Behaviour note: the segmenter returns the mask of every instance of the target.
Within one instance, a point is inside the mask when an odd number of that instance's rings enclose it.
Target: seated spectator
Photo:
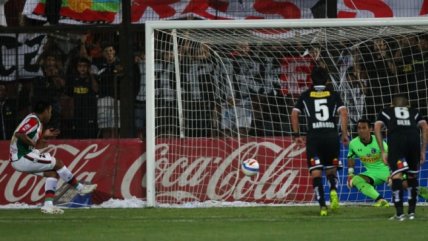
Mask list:
[[[73,100],[74,111],[72,124],[73,126],[73,133],[72,137],[77,138],[97,138],[97,102],[96,95],[98,91],[98,84],[94,76],[91,75],[90,70],[91,62],[86,58],[78,58],[75,68],[76,74],[71,76],[71,77],[67,82],[67,93]]]
[[[16,123],[16,117],[17,113],[16,106],[17,108],[16,102],[15,100],[8,98],[6,85],[2,84],[0,84],[0,140],[9,140],[11,137],[15,127]]]

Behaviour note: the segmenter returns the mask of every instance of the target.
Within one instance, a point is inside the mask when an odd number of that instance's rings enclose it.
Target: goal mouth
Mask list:
[[[215,201],[239,201],[281,204],[296,203],[313,203],[314,197],[311,180],[307,167],[305,147],[298,147],[293,143],[290,119],[291,110],[301,93],[312,86],[311,71],[314,66],[320,66],[329,72],[328,87],[339,92],[349,112],[349,129],[353,137],[357,136],[356,124],[359,119],[366,118],[373,122],[381,109],[390,104],[392,96],[402,93],[408,97],[411,105],[419,109],[422,115],[427,116],[427,90],[425,62],[428,57],[428,20],[421,18],[402,18],[396,19],[333,19],[213,21],[158,21],[146,23],[146,43],[147,171],[148,205],[176,203]],[[346,170],[340,169],[338,189],[341,201],[366,204],[371,202],[367,197],[346,187]],[[249,180],[240,170],[241,161],[251,158],[256,159],[260,164],[260,172],[256,180]],[[306,135],[306,117],[300,117],[300,134]],[[386,198],[390,197],[390,190],[385,184],[377,189]],[[346,167],[347,147],[342,147],[340,158]],[[355,171],[363,172],[363,166],[358,162]],[[426,185],[427,177],[423,176],[420,182]]]

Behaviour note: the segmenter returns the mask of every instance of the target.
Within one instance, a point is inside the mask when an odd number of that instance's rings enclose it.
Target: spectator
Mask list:
[[[366,114],[368,119],[372,122],[374,122],[375,116],[380,110],[383,105],[387,105],[391,103],[391,95],[397,93],[397,83],[395,65],[391,53],[391,49],[388,44],[384,39],[378,38],[373,40],[372,45],[359,48],[362,49],[360,61],[358,64],[362,72],[362,78],[367,80],[366,81],[367,90],[365,104],[366,102]]]
[[[73,105],[74,109],[73,120],[73,138],[96,138],[97,134],[97,102],[96,95],[98,91],[98,84],[94,76],[90,72],[91,62],[86,58],[78,58],[75,68],[76,75],[71,76],[71,77],[67,83],[67,94],[73,98]]]
[[[61,120],[61,107],[60,100],[64,92],[65,85],[65,81],[62,75],[61,62],[56,55],[48,52],[41,61],[42,72],[44,76],[40,77],[36,77],[33,81],[32,86],[32,102],[35,103],[41,100],[47,100],[51,103],[52,107],[52,116],[50,120],[47,124],[47,127],[50,128],[59,129]]]
[[[139,73],[138,83],[135,88],[138,92],[136,96],[135,103],[135,125],[137,133],[137,137],[141,139],[145,139],[146,117],[146,83],[145,85],[146,78],[146,74],[145,67],[146,69],[145,59],[145,55],[143,51],[135,56],[135,63],[139,69]]]
[[[260,64],[255,62],[250,58],[252,53],[249,44],[244,42],[238,45],[236,51],[232,52],[230,56],[231,57],[232,75],[228,78],[224,79],[227,81],[232,80],[232,82],[234,93],[229,92],[226,96],[227,102],[222,104],[222,129],[236,135],[238,131],[242,135],[247,135],[249,132],[252,125],[253,118],[252,99],[251,100],[252,95],[256,94],[261,87]],[[228,90],[229,85],[226,81],[225,85]]]
[[[120,89],[120,81],[122,74],[123,67],[121,65],[116,53],[115,46],[111,43],[105,43],[102,45],[103,53],[103,61],[97,65],[97,69],[99,89],[98,95],[99,95],[97,106],[97,115],[98,127],[102,138],[113,138],[118,137],[120,126],[120,95],[119,97]]]
[[[17,113],[16,106],[16,101],[8,98],[6,85],[2,84],[0,84],[0,140],[9,140],[11,137],[15,127],[16,123],[16,117]]]
[[[178,135],[178,127],[179,125],[178,116],[176,94],[176,87],[173,57],[173,53],[169,50],[164,50],[160,57],[160,60],[155,63],[155,67],[156,103],[156,119],[157,127],[159,127],[159,134],[162,135],[173,136]]]
[[[185,54],[184,64],[182,66],[182,71],[186,75],[183,80],[185,91],[184,100],[184,113],[186,121],[186,136],[201,137],[213,136],[214,104],[214,91],[215,85],[214,74],[215,64],[210,52],[206,45],[200,45]]]

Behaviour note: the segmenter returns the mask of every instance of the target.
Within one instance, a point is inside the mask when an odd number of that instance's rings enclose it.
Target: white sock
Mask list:
[[[57,178],[51,177],[47,177],[45,183],[45,191],[51,191],[55,192],[57,188],[57,182],[58,182]]]
[[[60,177],[63,181],[68,183],[73,177],[73,175],[69,169],[65,166],[64,165],[61,169],[57,170],[57,172]]]

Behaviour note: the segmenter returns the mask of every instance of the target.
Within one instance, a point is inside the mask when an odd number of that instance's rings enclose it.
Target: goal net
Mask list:
[[[148,22],[146,26],[147,104],[147,196],[149,205],[162,204],[179,204],[208,201],[289,204],[314,203],[314,197],[311,180],[307,169],[305,148],[295,146],[291,139],[290,113],[295,102],[301,93],[312,85],[310,75],[313,66],[318,65],[326,68],[330,75],[330,85],[340,93],[349,111],[349,127],[352,137],[356,137],[355,124],[361,117],[374,121],[381,108],[390,104],[391,96],[398,93],[407,94],[413,106],[419,108],[423,116],[427,115],[427,79],[425,65],[428,51],[427,19],[404,19],[318,20],[283,21],[248,20],[242,21],[192,21]],[[346,186],[346,169],[339,170],[339,192],[341,202],[360,203],[372,202],[355,189],[349,190]],[[243,160],[254,158],[260,163],[260,174],[251,177],[245,176],[239,169]],[[377,188],[383,196],[390,199],[390,188],[384,185]],[[341,147],[341,160],[346,167],[347,147]],[[422,171],[421,186],[427,186],[427,175]],[[302,116],[300,129],[305,133],[306,121]],[[357,160],[357,173],[362,171]]]

